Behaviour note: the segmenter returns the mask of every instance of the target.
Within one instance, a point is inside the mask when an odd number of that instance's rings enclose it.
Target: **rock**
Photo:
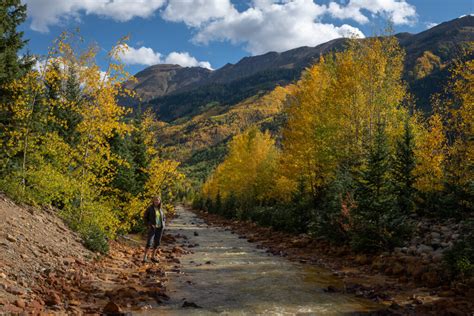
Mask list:
[[[364,254],[362,255],[357,255],[354,260],[357,263],[363,265],[367,264],[369,261],[366,255]]]
[[[422,264],[418,263],[418,264],[409,265],[407,268],[407,270],[408,274],[412,276],[415,279],[420,279],[423,274],[426,270],[426,266]]]
[[[63,260],[63,264],[66,265],[71,265],[75,263],[76,261],[76,259],[74,258],[68,257],[70,258],[64,258]]]
[[[439,247],[441,243],[439,239],[432,239],[431,244],[434,248],[435,248]]]
[[[453,291],[449,290],[445,290],[447,291],[442,291],[438,293],[438,296],[443,297],[452,297],[456,295]]]
[[[42,310],[44,305],[42,301],[33,300],[27,304],[28,308],[31,309],[35,310],[40,311]]]
[[[74,300],[70,300],[69,302],[69,305],[74,306],[78,306],[80,305],[80,301],[76,300],[72,299]]]
[[[394,265],[393,263],[392,272],[395,275],[400,275],[404,273],[405,271],[405,266],[397,262]]]
[[[429,272],[425,272],[422,276],[421,279],[426,285],[427,286],[432,288],[438,286],[440,282],[440,280],[437,272],[433,271],[427,271]]]
[[[56,292],[50,292],[45,301],[46,305],[50,306],[59,305],[61,302],[61,300],[59,296]]]
[[[451,242],[441,242],[440,245],[441,247],[446,248],[452,247],[453,243]]]
[[[17,240],[15,237],[9,234],[7,234],[6,239],[11,242],[16,242]]]
[[[15,302],[15,305],[20,308],[24,309],[26,306],[26,305],[25,301],[21,299],[17,299]]]
[[[201,308],[200,306],[193,302],[190,302],[184,301],[182,305],[183,308]]]
[[[340,291],[335,287],[330,285],[331,286],[329,286],[325,289],[324,290],[325,292],[330,293],[335,293]]]
[[[175,253],[182,254],[186,252],[183,248],[179,246],[175,246],[174,248],[173,246],[172,252]]]
[[[18,287],[14,286],[10,286],[6,288],[6,291],[12,294],[16,295],[20,295],[20,296],[25,294],[25,291],[22,289]]]
[[[106,314],[118,314],[122,312],[120,306],[115,303],[111,301],[109,301],[103,309],[103,313]]]
[[[428,253],[433,252],[433,248],[424,244],[422,244],[418,246],[417,251],[420,254],[424,253]]]
[[[408,254],[412,254],[413,255],[417,253],[417,249],[416,246],[413,245],[409,247],[407,252]]]
[[[432,258],[433,262],[438,263],[442,261],[443,259],[443,252],[439,250],[435,251],[432,255]]]
[[[437,232],[431,232],[431,235],[432,239],[440,239],[441,235]]]

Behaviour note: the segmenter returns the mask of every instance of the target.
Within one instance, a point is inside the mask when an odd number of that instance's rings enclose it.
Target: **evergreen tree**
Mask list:
[[[13,125],[13,111],[11,107],[12,95],[12,91],[6,86],[15,80],[21,78],[30,70],[33,63],[31,57],[27,56],[19,58],[20,50],[26,45],[27,41],[23,40],[23,32],[17,32],[17,26],[26,20],[26,5],[22,5],[20,0],[5,0],[0,3],[0,103],[5,105],[0,107],[0,130],[4,131]],[[6,137],[5,133],[1,133],[0,138],[0,143],[6,145]],[[0,159],[4,158],[7,151],[6,147],[2,146],[1,151],[2,153]]]
[[[20,0],[3,0],[0,6],[0,95],[2,98],[2,102],[8,91],[3,89],[4,85],[15,79],[22,77],[25,73],[31,69],[32,64],[32,60],[30,56],[18,57],[20,50],[26,45],[27,41],[23,39],[23,32],[18,32],[17,27],[26,20],[26,5],[22,5]]]
[[[224,216],[229,219],[233,218],[236,216],[237,212],[238,202],[234,193],[235,192],[231,192],[227,198],[225,199],[224,206]]]
[[[399,244],[406,232],[404,222],[404,218],[400,213],[396,201],[396,195],[390,177],[391,173],[390,152],[384,124],[378,123],[376,129],[374,139],[368,151],[368,155],[366,165],[357,181],[355,194],[357,206],[353,213],[352,219],[353,221],[352,238],[351,242],[353,247],[357,250],[362,250],[370,252],[375,252],[386,249],[389,249]]]
[[[414,186],[415,182],[414,170],[416,166],[416,162],[414,150],[414,135],[408,119],[406,119],[404,129],[404,133],[401,139],[397,140],[396,147],[396,152],[393,163],[393,174],[395,189],[397,196],[398,207],[404,214],[408,214],[414,211],[414,198],[415,190]]]
[[[214,213],[216,214],[220,214],[222,211],[222,201],[220,191],[218,191],[214,205]]]
[[[79,110],[81,107],[83,95],[81,89],[78,77],[78,71],[75,66],[69,65],[67,68],[67,76],[64,85],[63,92],[65,101],[69,104],[66,107],[56,110],[56,115],[65,122],[64,126],[60,133],[67,143],[74,146],[78,143],[79,135],[76,128],[82,120]]]

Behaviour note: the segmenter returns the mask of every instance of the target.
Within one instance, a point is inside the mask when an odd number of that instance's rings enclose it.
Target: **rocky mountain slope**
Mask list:
[[[150,67],[137,74],[138,83],[128,86],[136,91],[142,99],[152,105],[162,120],[169,121],[199,114],[207,104],[234,105],[247,98],[272,89],[277,85],[284,85],[299,78],[302,71],[317,60],[320,56],[328,52],[342,49],[345,44],[345,39],[337,39],[314,47],[301,47],[280,53],[272,52],[257,56],[245,57],[235,64],[228,64],[214,71],[196,67],[183,68],[175,65],[158,65]],[[428,111],[429,96],[435,92],[439,92],[447,76],[446,66],[458,53],[463,42],[474,41],[474,16],[465,16],[436,26],[418,34],[401,33],[396,35],[406,52],[405,78],[416,98],[418,106]],[[432,65],[420,75],[420,66],[428,64]],[[426,60],[427,53],[432,59]]]
[[[158,97],[182,90],[194,83],[201,82],[209,77],[211,73],[211,70],[199,67],[182,67],[178,65],[173,65],[161,64],[149,67],[138,73],[134,76],[136,78],[136,82],[131,81],[126,83],[125,87],[128,89],[134,90],[140,97],[145,102]]]

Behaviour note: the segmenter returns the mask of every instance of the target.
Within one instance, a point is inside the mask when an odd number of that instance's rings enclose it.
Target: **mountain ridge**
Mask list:
[[[244,57],[234,64],[228,63],[222,67],[212,71],[199,67],[184,67],[168,65],[153,65],[136,74],[138,82],[135,86],[126,86],[135,90],[145,104],[152,107],[161,119],[170,122],[187,116],[191,117],[200,113],[201,109],[209,104],[218,104],[231,106],[253,95],[269,91],[279,85],[284,85],[299,79],[302,71],[316,61],[322,55],[343,49],[348,39],[338,38],[313,47],[303,46],[283,52],[268,52],[261,55]],[[405,33],[395,34],[406,54],[404,77],[417,101],[417,106],[425,111],[429,112],[428,102],[430,94],[440,92],[439,87],[446,78],[446,73],[442,70],[443,65],[450,62],[458,52],[459,48],[463,43],[474,40],[474,16],[469,15],[464,17],[445,22],[417,34]],[[428,51],[440,60],[438,65],[434,65],[425,78],[417,78],[416,65],[427,61],[419,59]],[[128,105],[135,106],[138,102],[129,100]]]

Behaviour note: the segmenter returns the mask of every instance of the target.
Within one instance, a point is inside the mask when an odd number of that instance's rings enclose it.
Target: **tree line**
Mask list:
[[[472,217],[474,196],[473,164],[473,73],[474,67],[472,43],[466,46],[463,54],[452,64],[450,81],[446,85],[444,94],[432,95],[433,114],[427,115],[418,111],[402,77],[405,54],[394,36],[387,36],[351,41],[344,51],[328,54],[306,70],[298,82],[285,88],[286,95],[282,133],[272,135],[255,127],[235,136],[228,146],[228,155],[209,177],[194,202],[195,206],[227,217],[254,221],[260,224],[295,233],[308,233],[335,243],[350,245],[355,251],[376,252],[389,250],[404,243],[413,232],[412,223],[424,216],[456,218],[460,220]],[[456,260],[468,260],[467,270],[473,271],[474,253],[472,245],[456,253]],[[464,237],[473,240],[472,233]]]

